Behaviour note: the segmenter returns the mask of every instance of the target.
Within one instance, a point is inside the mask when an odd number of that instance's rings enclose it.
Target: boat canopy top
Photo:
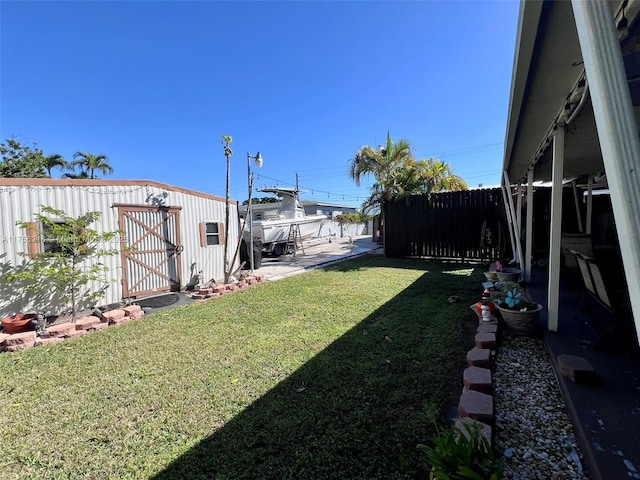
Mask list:
[[[281,197],[278,213],[281,218],[305,218],[305,213],[304,208],[298,196],[301,191],[297,188],[277,187],[271,187],[258,190],[258,191],[266,193],[271,193]]]
[[[286,196],[296,196],[305,191],[294,187],[266,187],[258,190],[259,192],[270,193],[283,197]]]

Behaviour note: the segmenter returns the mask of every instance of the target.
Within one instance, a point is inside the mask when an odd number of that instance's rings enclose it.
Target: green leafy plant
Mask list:
[[[33,144],[33,148],[27,145],[23,145],[15,139],[7,139],[5,143],[0,143],[0,177],[15,178],[45,178],[47,174],[44,163],[45,159],[43,151]]]
[[[504,459],[496,457],[488,441],[482,434],[480,424],[462,424],[463,432],[457,427],[450,427],[434,439],[434,446],[430,447],[421,443],[416,447],[425,454],[428,462],[431,466],[429,479],[434,480],[459,480],[463,479],[480,480],[498,480],[503,477]]]
[[[342,213],[336,216],[336,221],[339,223],[363,223],[373,219],[373,215],[358,212],[354,213]]]
[[[498,291],[505,292],[505,293],[513,289],[523,290],[519,283],[511,281],[506,280],[504,281],[499,281],[494,283],[494,288]]]
[[[36,215],[36,220],[42,227],[40,234],[43,238],[43,244],[48,246],[45,250],[34,255],[24,267],[17,268],[7,276],[7,280],[12,281],[18,280],[27,285],[25,294],[37,289],[47,288],[54,295],[58,295],[70,308],[74,324],[79,306],[90,306],[99,298],[104,296],[108,283],[103,274],[107,268],[97,259],[117,253],[119,249],[105,248],[105,244],[113,244],[121,232],[115,231],[101,233],[89,226],[99,220],[102,213],[98,211],[89,212],[75,219],[63,211],[46,206],[41,206],[41,213]],[[16,222],[29,232],[37,228],[32,222]],[[101,287],[93,291],[88,285],[94,281]]]
[[[279,201],[280,200],[276,197],[263,197],[251,198],[251,204],[253,205],[278,203]],[[249,201],[248,199],[242,202],[242,205],[248,205]]]

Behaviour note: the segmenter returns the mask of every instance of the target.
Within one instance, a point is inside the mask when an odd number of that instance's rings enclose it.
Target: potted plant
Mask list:
[[[496,261],[496,274],[498,281],[511,281],[515,282],[519,281],[521,274],[521,270],[517,268],[508,268],[503,267],[499,261]]]
[[[499,261],[493,261],[489,266],[488,271],[484,272],[485,277],[487,281],[494,282],[498,281],[497,272],[500,265],[501,268]]]
[[[36,318],[36,314],[18,314],[3,318],[1,322],[2,327],[5,333],[10,334],[20,333],[29,331],[34,329],[33,328],[32,320]]]
[[[538,323],[539,313],[542,307],[541,305],[525,298],[522,291],[515,287],[508,291],[505,297],[499,301],[497,307],[507,327],[515,333],[526,335],[531,335],[535,334],[539,327]]]

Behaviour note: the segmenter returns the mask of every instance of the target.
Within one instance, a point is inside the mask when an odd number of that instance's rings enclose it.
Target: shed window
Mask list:
[[[208,246],[220,245],[224,245],[224,224],[215,222],[204,222],[200,224],[200,232],[201,246],[205,247]]]
[[[63,221],[54,221],[54,225],[40,224],[42,242],[41,253],[58,254],[69,256],[87,255],[88,251],[88,236],[85,228],[80,226],[74,229]],[[60,230],[53,226],[62,227]]]
[[[29,257],[33,258],[40,254],[55,254],[62,253],[72,255],[72,249],[77,249],[76,254],[82,255],[86,253],[87,246],[83,231],[79,231],[71,237],[60,238],[54,234],[50,225],[43,224],[39,222],[28,222],[26,225],[26,232],[27,252]],[[65,222],[55,222],[55,224],[63,226]]]
[[[42,253],[61,253],[65,251],[65,248],[61,245],[56,237],[53,233],[51,227],[45,224],[41,225],[42,239]],[[65,225],[64,222],[54,222],[58,225]]]

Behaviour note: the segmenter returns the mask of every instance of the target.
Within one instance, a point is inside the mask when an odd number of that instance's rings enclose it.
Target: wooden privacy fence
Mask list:
[[[408,197],[397,202],[388,202],[384,204],[384,245],[385,255],[389,257],[417,257],[471,261],[491,261],[512,255],[508,228],[501,189],[494,188],[457,192],[447,192]]]

